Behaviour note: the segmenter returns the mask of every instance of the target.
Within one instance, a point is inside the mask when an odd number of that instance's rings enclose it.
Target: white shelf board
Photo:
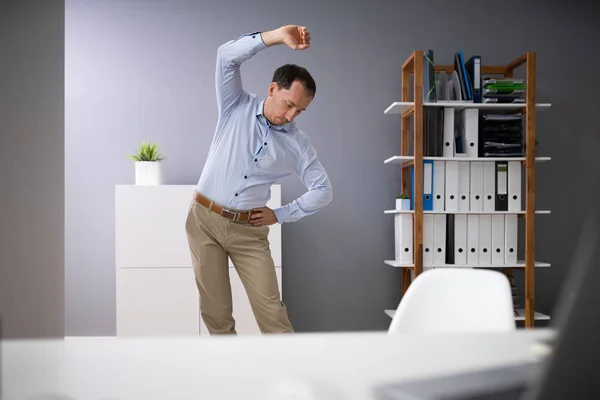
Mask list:
[[[525,268],[525,261],[520,260],[515,264],[491,265],[476,264],[478,265],[460,264],[442,264],[424,265],[425,267],[442,268]],[[414,264],[409,264],[400,262],[393,260],[385,260],[384,263],[393,267],[404,268],[408,267],[410,268],[414,267]],[[549,263],[536,261],[533,265],[537,268],[543,267],[546,268],[552,265]]]
[[[520,109],[526,107],[525,103],[508,104],[488,103],[477,103],[457,101],[440,101],[438,102],[427,102],[423,103],[423,107],[450,107],[458,110],[468,108],[475,108],[491,110],[511,110]],[[384,112],[386,114],[401,114],[414,106],[414,102],[394,102],[389,106],[388,106]],[[536,103],[536,109],[540,110],[544,110],[552,106],[550,103]]]
[[[428,156],[423,158],[423,160],[444,161],[481,161],[486,162],[507,161],[505,162],[514,161],[524,161],[527,159],[524,157],[482,157],[478,158],[466,157],[432,157]],[[386,164],[402,164],[406,162],[414,160],[414,156],[393,156],[383,161]],[[541,162],[550,161],[552,157],[535,157],[536,162]]]
[[[481,214],[485,215],[490,214],[490,215],[497,214],[509,215],[514,214],[524,214],[527,212],[525,210],[519,211],[456,211],[440,210],[438,211],[423,211],[423,214]],[[384,213],[387,214],[414,214],[414,210],[385,210]],[[534,214],[549,214],[552,212],[549,210],[536,210]]]
[[[534,319],[537,320],[550,320],[550,316],[547,315],[539,312],[534,312]],[[524,321],[525,317],[525,310],[523,309],[517,309],[517,315],[515,315],[515,320],[518,321]],[[390,318],[394,318],[395,310],[386,309],[385,312]]]
[[[534,311],[534,319],[537,320],[550,320],[550,316],[547,315],[539,312]],[[525,319],[525,309],[517,309],[517,315],[515,316],[515,320],[520,321],[524,321]]]
[[[414,102],[393,102],[384,112],[384,114],[402,114],[409,109],[414,106]]]

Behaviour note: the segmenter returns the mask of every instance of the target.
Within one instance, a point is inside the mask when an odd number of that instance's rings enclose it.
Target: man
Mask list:
[[[195,192],[186,223],[186,228],[200,300],[201,314],[210,334],[236,334],[232,310],[232,298],[229,279],[228,256],[230,256],[248,295],[257,323],[262,333],[293,333],[286,308],[281,300],[273,261],[268,242],[269,224],[293,222],[315,213],[332,200],[332,189],[326,172],[320,162],[308,136],[298,128],[294,120],[311,103],[316,91],[315,82],[306,69],[295,65],[284,65],[275,71],[265,100],[259,101],[256,95],[246,92],[242,86],[240,71],[241,64],[266,48],[283,43],[295,50],[304,50],[310,47],[310,34],[305,27],[291,25],[267,32],[247,34],[220,46],[217,53],[216,84],[218,111],[218,122],[209,153]],[[292,174],[296,174],[308,189],[299,199],[274,210],[266,207],[270,194],[270,185]]]

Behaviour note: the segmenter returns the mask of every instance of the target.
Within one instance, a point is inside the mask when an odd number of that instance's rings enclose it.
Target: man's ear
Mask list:
[[[275,91],[279,89],[278,84],[277,82],[271,82],[271,84],[269,86],[268,92],[269,96],[271,96],[273,95]]]

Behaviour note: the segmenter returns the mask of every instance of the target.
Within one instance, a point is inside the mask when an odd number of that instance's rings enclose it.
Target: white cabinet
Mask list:
[[[198,329],[200,321],[198,296],[191,267],[178,268],[174,267],[150,267],[144,268],[135,267],[131,268],[117,268],[117,336],[133,335],[137,336],[154,335],[166,335],[170,336],[189,335],[198,335]]]
[[[169,185],[151,186],[117,185],[115,189],[115,241],[116,275],[116,302],[117,336],[209,335],[200,317],[199,301],[185,229],[185,223],[196,185]],[[234,314],[238,334],[260,334],[257,326],[247,296],[235,269],[230,261],[230,277],[232,290]],[[281,290],[281,224],[270,225],[269,239]],[[272,196],[267,206],[275,209],[281,205],[281,185],[273,185],[271,189]]]

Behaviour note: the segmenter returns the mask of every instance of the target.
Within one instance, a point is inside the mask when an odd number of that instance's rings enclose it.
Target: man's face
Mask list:
[[[268,116],[272,123],[276,125],[283,125],[292,121],[303,111],[308,107],[313,98],[299,81],[294,81],[288,90],[279,87],[277,83],[271,83],[269,90],[269,95],[271,98],[271,109]]]

